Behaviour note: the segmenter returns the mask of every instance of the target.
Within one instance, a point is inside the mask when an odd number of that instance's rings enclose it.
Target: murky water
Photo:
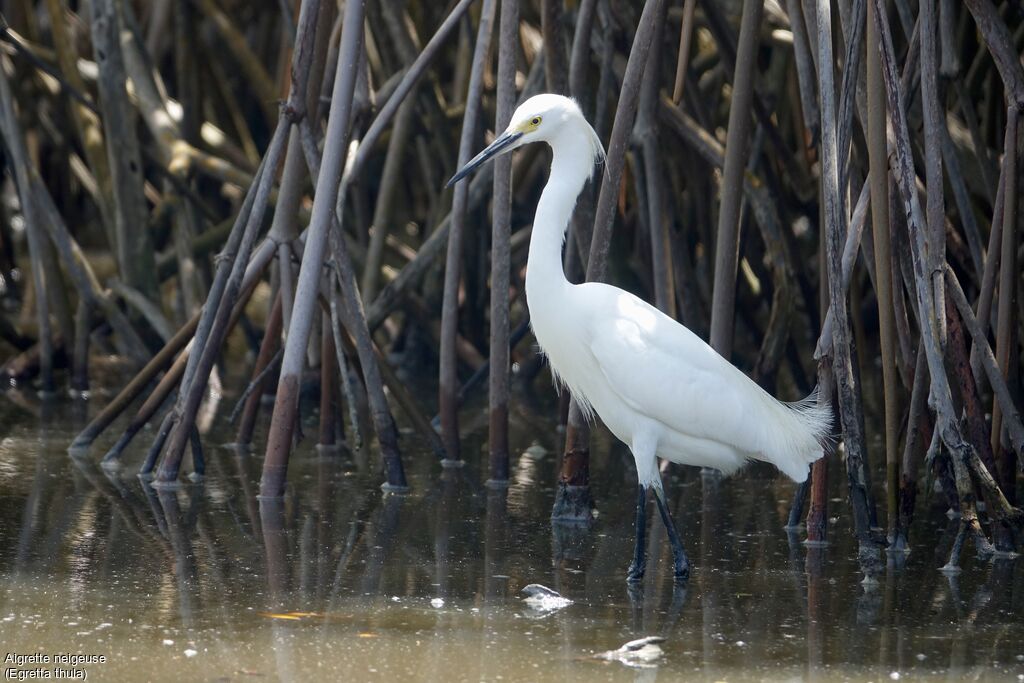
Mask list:
[[[699,680],[1024,680],[1024,560],[984,562],[966,558],[962,575],[950,578],[936,570],[948,541],[941,510],[924,511],[913,533],[915,551],[900,568],[889,564],[874,585],[864,585],[845,521],[847,509],[838,480],[831,511],[839,516],[827,548],[808,550],[782,530],[792,486],[766,467],[723,480],[680,468],[669,490],[670,502],[695,569],[686,590],[673,590],[669,550],[659,521],[652,521],[652,556],[643,589],[630,594],[624,580],[632,542],[633,471],[629,452],[606,437],[596,441],[592,471],[600,516],[590,532],[550,525],[557,435],[545,420],[527,412],[514,416],[513,442],[520,451],[535,443],[549,450],[516,457],[511,488],[495,492],[481,486],[481,433],[469,436],[465,468],[444,471],[409,432],[403,439],[412,492],[406,496],[382,495],[375,466],[348,454],[320,455],[306,442],[293,458],[288,495],[279,505],[256,500],[261,459],[214,446],[229,439],[230,431],[207,435],[208,478],[173,493],[145,488],[133,475],[150,436],[141,433],[118,476],[66,456],[66,445],[86,420],[85,409],[63,400],[41,408],[33,398],[8,394],[0,402],[0,638],[5,656],[45,653],[50,663],[3,664],[6,678],[34,669],[73,671],[101,681],[296,681]],[[593,658],[634,638],[663,635],[663,655],[644,669]],[[524,604],[521,588],[533,582],[547,585],[574,601],[562,610],[541,613]],[[55,660],[60,653],[100,656],[77,666]],[[95,459],[118,434],[112,429],[92,451]]]

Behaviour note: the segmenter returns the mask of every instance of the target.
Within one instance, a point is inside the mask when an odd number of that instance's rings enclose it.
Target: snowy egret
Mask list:
[[[526,293],[534,334],[558,382],[569,390],[588,418],[596,413],[615,436],[631,448],[638,475],[635,552],[627,580],[638,582],[645,571],[646,496],[652,489],[673,550],[675,577],[681,582],[689,576],[689,563],[668,511],[656,458],[683,464],[713,468],[730,475],[751,459],[769,462],[798,483],[806,480],[810,463],[821,457],[831,423],[831,408],[817,403],[816,392],[797,404],[777,401],[685,327],[631,293],[600,282],[573,285],[564,276],[561,254],[565,233],[578,196],[604,152],[599,139],[573,99],[545,93],[530,98],[516,110],[507,129],[449,180],[450,186],[493,157],[532,142],[547,142],[553,151],[549,179],[538,202],[528,254]]]

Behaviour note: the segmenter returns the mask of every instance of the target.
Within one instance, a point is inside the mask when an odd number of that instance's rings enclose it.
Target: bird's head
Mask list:
[[[603,159],[604,151],[599,139],[585,118],[576,102],[569,98],[554,94],[539,94],[528,99],[515,110],[507,128],[487,147],[467,163],[448,181],[447,186],[451,186],[491,159],[533,142],[547,142],[551,145],[567,133],[583,133],[582,138],[588,143],[594,162]]]

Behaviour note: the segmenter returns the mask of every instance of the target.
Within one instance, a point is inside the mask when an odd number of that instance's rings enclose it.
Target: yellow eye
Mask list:
[[[541,122],[541,117],[537,116],[537,117],[532,118],[530,123],[534,126],[538,126]]]

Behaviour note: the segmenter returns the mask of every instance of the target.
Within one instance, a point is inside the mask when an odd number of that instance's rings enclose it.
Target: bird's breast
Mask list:
[[[568,387],[575,394],[583,393],[588,379],[595,373],[600,373],[594,357],[586,342],[587,330],[577,321],[573,321],[562,306],[553,305],[549,302],[531,302],[530,309],[532,327],[539,346],[547,357],[550,366],[560,382]]]
[[[590,329],[581,318],[575,318],[564,310],[559,314],[560,307],[543,307],[538,316],[531,310],[531,319],[535,336],[541,349],[546,355],[556,383],[561,387],[569,391],[585,415],[589,418],[597,415],[620,440],[630,444],[635,421],[633,411],[616,399],[614,388],[610,386],[590,346]]]

